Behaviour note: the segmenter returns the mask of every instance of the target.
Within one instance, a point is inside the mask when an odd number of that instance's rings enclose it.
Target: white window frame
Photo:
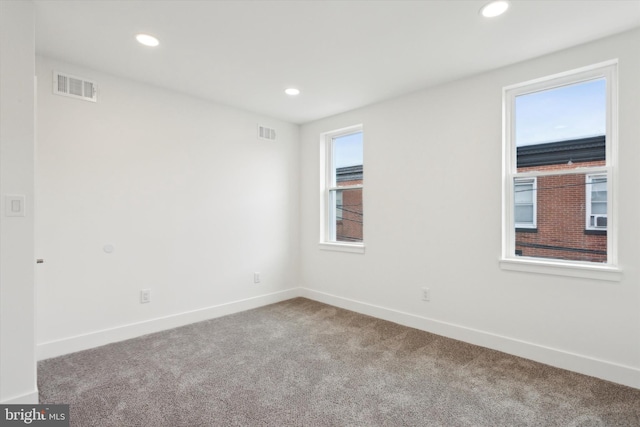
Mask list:
[[[588,230],[595,230],[606,231],[608,226],[597,226],[597,219],[594,219],[594,225],[591,225],[591,216],[600,217],[604,216],[608,220],[608,208],[607,210],[607,214],[592,214],[592,186],[594,179],[600,179],[602,178],[607,179],[607,176],[603,174],[589,174],[585,176],[586,187],[585,194],[586,192],[585,203],[585,211],[586,215],[585,220],[585,228]]]
[[[519,223],[514,220],[516,228],[529,229],[537,229],[537,177],[532,177],[530,178],[515,178],[513,181],[523,183],[532,183],[532,200],[533,216],[532,223]],[[514,201],[514,210],[515,208],[515,199]]]
[[[547,274],[615,281],[622,280],[622,272],[618,265],[617,244],[618,229],[617,212],[617,184],[618,133],[617,124],[618,111],[617,90],[617,59],[502,88],[503,89],[503,166],[502,179],[503,183],[502,212],[502,252],[499,265],[502,269]],[[601,174],[607,176],[607,212],[608,218],[607,241],[607,263],[600,263],[516,256],[515,252],[514,189],[514,179],[554,175],[561,174],[581,174],[594,175]],[[541,171],[517,172],[517,149],[515,145],[515,100],[517,96],[583,82],[601,78],[606,79],[606,166],[586,167],[557,171]]]
[[[362,124],[346,127],[321,134],[320,143],[321,190],[320,211],[320,240],[319,245],[320,249],[356,253],[365,253],[365,247],[364,242],[344,242],[336,240],[336,220],[335,197],[336,191],[355,189],[362,189],[364,194],[364,188],[363,184],[338,187],[335,181],[334,168],[334,163],[333,140],[337,138],[357,133],[363,133],[363,128]]]

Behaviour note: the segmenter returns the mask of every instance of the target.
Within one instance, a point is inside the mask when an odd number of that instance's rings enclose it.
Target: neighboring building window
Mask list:
[[[612,265],[616,264],[615,236],[612,212],[615,206],[613,175],[615,160],[616,131],[615,82],[617,63],[611,62],[504,88],[505,115],[504,234],[503,260],[531,257],[538,260],[561,261],[566,265],[586,262]]]
[[[321,242],[335,245],[362,247],[363,237],[363,135],[361,125],[334,131],[322,135],[321,141],[324,166],[322,211]]]
[[[586,210],[587,214],[586,223],[586,228],[594,230],[607,230],[607,175],[586,175]]]
[[[518,228],[536,229],[536,178],[525,178],[523,179],[516,179],[514,183],[514,205],[515,227]]]
[[[335,192],[336,202],[336,212],[335,214],[337,223],[341,221],[343,221],[343,191],[337,191]]]

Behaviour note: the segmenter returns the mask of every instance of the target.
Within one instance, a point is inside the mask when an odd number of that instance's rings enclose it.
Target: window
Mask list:
[[[607,226],[607,179],[606,175],[587,175],[586,180],[586,210],[587,214],[586,223],[586,228],[593,230],[606,230]]]
[[[536,271],[537,267],[555,274],[575,275],[576,270],[589,271],[616,271],[616,236],[613,212],[615,207],[616,119],[616,60],[508,87],[503,92],[504,108],[503,261],[500,265],[509,269]],[[526,268],[514,267],[528,264]]]
[[[321,154],[323,163],[321,229],[321,248],[326,249],[331,249],[355,252],[362,252],[364,247],[363,242],[363,136],[361,125],[322,134],[321,142]]]
[[[535,192],[536,186],[536,178],[528,178],[524,179],[516,179],[514,185],[514,205],[515,227],[517,228],[536,229],[536,196]]]

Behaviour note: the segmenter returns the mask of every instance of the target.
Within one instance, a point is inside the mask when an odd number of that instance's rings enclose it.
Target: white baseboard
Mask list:
[[[320,292],[301,287],[299,296],[385,320],[450,338],[499,351],[556,367],[640,389],[640,369],[593,358],[516,339],[420,316]]]
[[[37,389],[25,394],[4,400],[0,404],[6,405],[11,404],[21,404],[30,405],[39,403],[39,394]]]
[[[36,355],[38,360],[42,360],[96,347],[161,331],[227,315],[275,303],[300,296],[300,287],[273,293],[247,299],[235,301],[188,312],[180,313],[168,316],[93,332],[62,339],[38,344],[36,348]]]

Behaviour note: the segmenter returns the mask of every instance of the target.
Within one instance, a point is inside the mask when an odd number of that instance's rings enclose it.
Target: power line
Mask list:
[[[338,205],[336,205],[336,209],[340,209],[346,212],[347,212],[362,216],[364,214],[361,212],[359,212],[342,208]]]
[[[335,220],[340,221],[348,221],[353,222],[359,224],[363,224],[363,221],[359,221],[346,218],[338,218]]]

